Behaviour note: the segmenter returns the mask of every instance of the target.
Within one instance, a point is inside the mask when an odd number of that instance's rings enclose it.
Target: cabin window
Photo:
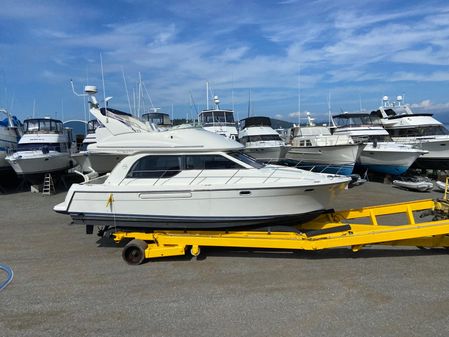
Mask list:
[[[251,166],[251,167],[259,169],[264,167],[266,165],[257,161],[252,157],[244,153],[240,152],[231,152],[233,153],[229,153],[229,155],[245,163],[246,164]]]
[[[54,151],[61,152],[61,143],[25,143],[23,144],[18,144],[17,151],[39,151],[44,150],[45,152],[50,151]],[[66,153],[66,149],[65,147],[62,151]]]
[[[127,176],[129,178],[167,178],[172,177],[178,174],[181,170],[181,164],[182,158],[179,156],[146,156],[138,160],[132,167],[129,172]]]
[[[441,125],[437,125],[439,126],[428,126],[408,128],[395,129],[391,129],[389,130],[390,134],[394,137],[418,137],[423,136],[444,135],[448,135],[449,131],[443,126]]]
[[[209,169],[207,170],[222,169],[242,169],[243,167],[231,160],[227,158],[220,155],[193,155],[185,157],[186,166],[186,170],[202,170]]]

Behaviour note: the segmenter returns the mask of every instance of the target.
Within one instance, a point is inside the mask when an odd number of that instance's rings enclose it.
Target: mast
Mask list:
[[[301,67],[299,63],[298,68],[298,124],[299,128],[301,124],[301,87]]]
[[[209,83],[210,82],[206,81],[206,110],[209,110]]]

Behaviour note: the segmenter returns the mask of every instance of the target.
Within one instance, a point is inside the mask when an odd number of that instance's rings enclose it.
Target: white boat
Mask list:
[[[21,124],[15,117],[10,115],[6,109],[0,109],[0,172],[13,171],[10,165],[5,159],[8,154],[16,150],[18,142],[22,134]]]
[[[90,228],[95,225],[104,226],[113,226],[117,229],[145,228],[198,229],[274,226],[279,225],[297,224],[311,219],[330,207],[338,194],[346,188],[351,178],[341,176],[315,173],[287,167],[261,164],[240,151],[235,151],[234,142],[223,137],[217,136],[216,148],[221,138],[221,150],[209,151],[209,139],[203,139],[203,143],[197,143],[200,148],[195,152],[170,151],[168,147],[160,151],[154,146],[155,151],[128,156],[121,161],[104,181],[73,184],[68,192],[64,202],[55,206],[54,210],[59,213],[70,214],[75,223],[86,225]],[[91,112],[96,116],[100,113],[94,95],[90,96]]]
[[[239,140],[245,147],[244,152],[253,157],[264,162],[276,162],[285,157],[288,147],[282,140],[278,132],[272,128],[270,118],[261,116],[259,117],[249,117],[240,121]]]
[[[72,157],[76,162],[79,168],[82,173],[88,173],[94,171],[90,162],[88,153],[87,148],[90,144],[96,143],[96,138],[95,131],[99,124],[96,119],[88,121],[87,126],[87,133],[78,152],[72,153]]]
[[[391,103],[386,95],[383,99],[383,104],[378,110],[371,112],[371,116],[378,119],[383,126],[389,133],[395,142],[412,145],[428,152],[419,157],[415,162],[413,167],[428,169],[438,169],[442,170],[449,169],[449,131],[438,121],[432,117],[432,114],[424,113],[414,114],[409,105],[402,103],[403,99],[402,96],[398,96],[396,102]]]
[[[313,119],[308,115],[308,126],[294,126],[292,130],[293,137],[291,145],[286,155],[286,159],[297,161],[297,166],[304,169],[310,169],[314,171],[347,175],[351,175],[355,164],[364,146],[362,143],[356,143],[349,135],[332,135],[327,127],[323,126],[317,126],[313,123]]]
[[[417,148],[411,145],[398,143],[394,142],[381,124],[375,124],[371,118],[369,113],[345,113],[333,116],[333,121],[335,125],[333,132],[334,135],[349,135],[355,140],[366,144],[357,162],[358,165],[365,169],[376,172],[395,175],[400,175],[406,172],[416,159],[428,152]]]
[[[391,183],[395,186],[409,190],[423,192],[429,191],[433,189],[434,187],[433,183],[429,181],[416,179],[413,179],[409,180],[395,180]]]
[[[222,135],[233,140],[237,140],[238,136],[238,132],[236,127],[236,123],[234,117],[233,110],[220,109],[219,105],[220,101],[218,96],[214,96],[215,109],[208,109],[201,111],[198,117],[199,122],[205,130]]]
[[[71,152],[75,150],[75,146],[72,140],[71,129],[64,128],[62,121],[49,118],[33,118],[24,121],[24,133],[18,144],[17,151],[6,157],[6,159],[18,175],[33,183],[39,184],[43,182],[43,178],[46,173],[59,174],[74,166],[71,157]]]

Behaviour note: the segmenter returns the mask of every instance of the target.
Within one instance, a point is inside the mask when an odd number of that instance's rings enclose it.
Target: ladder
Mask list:
[[[449,177],[446,177],[445,182],[445,186],[444,195],[443,199],[446,200],[447,200],[448,195],[449,191]]]
[[[51,195],[52,192],[56,192],[55,191],[54,185],[52,177],[50,173],[46,173],[44,179],[42,194],[45,195]]]

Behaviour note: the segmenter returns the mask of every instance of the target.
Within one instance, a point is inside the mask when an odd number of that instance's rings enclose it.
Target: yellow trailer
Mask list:
[[[449,204],[447,200],[435,200],[428,199],[422,200],[340,211],[323,214],[312,221],[296,226],[291,226],[281,231],[276,227],[255,231],[193,231],[171,230],[156,230],[149,232],[130,232],[122,231],[112,232],[116,244],[126,239],[133,239],[124,248],[122,254],[125,261],[130,264],[140,264],[146,259],[184,255],[189,252],[194,256],[200,255],[200,247],[211,246],[298,250],[317,250],[341,247],[349,247],[355,252],[368,245],[383,245],[427,247],[431,248],[440,247],[449,248]],[[397,218],[401,216],[404,220],[404,224],[399,224]],[[426,216],[427,220],[421,217]]]

